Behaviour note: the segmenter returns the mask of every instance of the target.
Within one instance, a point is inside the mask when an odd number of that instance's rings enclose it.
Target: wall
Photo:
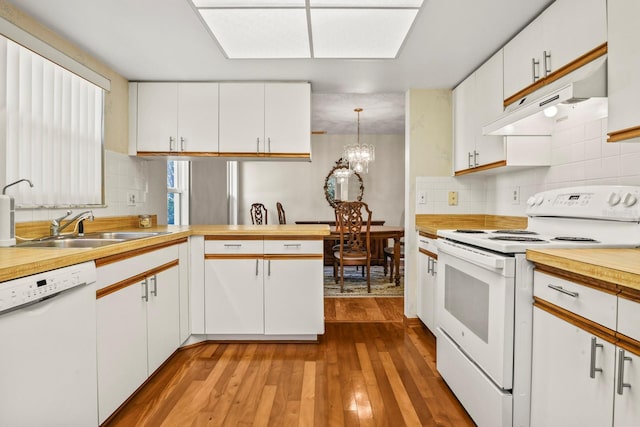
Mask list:
[[[252,203],[259,202],[264,204],[268,211],[269,224],[277,223],[276,202],[281,202],[285,210],[288,224],[300,220],[334,220],[334,211],[326,201],[323,190],[325,179],[337,160],[341,157],[345,145],[355,143],[356,135],[312,135],[312,162],[239,161],[239,224],[251,224],[249,210]],[[373,144],[376,149],[376,160],[369,167],[369,173],[363,175],[364,189],[363,199],[369,206],[373,213],[373,219],[383,219],[387,225],[399,225],[403,224],[404,192],[404,135],[360,135],[360,143]]]
[[[416,198],[416,178],[420,176],[451,176],[452,154],[452,90],[411,89],[406,94],[406,108],[405,175],[404,190],[406,195],[405,204],[405,264],[405,317],[416,317],[417,285],[417,242],[415,230]]]

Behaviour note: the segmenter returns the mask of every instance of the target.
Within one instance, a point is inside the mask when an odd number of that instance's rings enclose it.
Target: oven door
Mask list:
[[[439,262],[437,298],[438,325],[460,348],[500,389],[507,390],[512,389],[513,369],[514,299],[515,275],[515,259],[511,257],[444,240],[438,240]]]

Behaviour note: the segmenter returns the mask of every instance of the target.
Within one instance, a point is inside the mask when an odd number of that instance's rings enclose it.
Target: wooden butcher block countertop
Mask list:
[[[96,248],[46,248],[14,247],[0,248],[0,282],[37,273],[67,266],[153,246],[163,246],[187,238],[192,235],[241,237],[242,236],[266,236],[285,238],[321,238],[329,233],[329,227],[325,225],[263,225],[259,226],[247,225],[196,225],[194,226],[160,226],[142,229],[138,228],[129,230],[139,232],[164,232],[169,233],[156,236],[126,241]],[[127,231],[120,229],[116,231]]]
[[[614,284],[619,287],[636,291],[640,291],[640,249],[538,249],[527,251],[527,259],[537,264],[551,267],[568,272]]]
[[[527,227],[528,221],[527,217],[506,216],[475,214],[417,214],[415,219],[416,223],[416,230],[435,237],[437,234],[438,230],[450,229],[522,229]]]

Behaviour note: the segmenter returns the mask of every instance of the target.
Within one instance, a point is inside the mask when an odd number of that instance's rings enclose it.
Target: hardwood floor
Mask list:
[[[402,298],[333,298],[325,300],[327,316],[326,330],[319,343],[208,343],[178,351],[105,426],[133,426],[439,426],[474,426],[472,422],[438,374],[435,367],[435,337],[420,324],[405,326],[402,321]]]

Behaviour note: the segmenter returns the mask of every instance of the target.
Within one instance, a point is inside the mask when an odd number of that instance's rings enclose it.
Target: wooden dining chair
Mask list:
[[[276,206],[277,208],[279,224],[286,224],[286,218],[284,209],[281,203],[279,202],[277,202]]]
[[[339,233],[340,239],[337,251],[334,252],[334,276],[337,284],[338,282],[338,268],[341,292],[344,292],[344,266],[362,266],[365,271],[367,283],[367,292],[371,293],[370,276],[371,252],[370,235],[371,219],[372,213],[367,204],[363,202],[356,201],[352,202],[342,202],[335,208],[336,220],[336,228]]]
[[[389,283],[392,283],[394,281],[395,259],[395,246],[388,246],[383,249],[384,259],[384,267],[383,265],[384,275],[386,275],[389,271]],[[404,242],[402,238],[400,241],[400,261],[404,260]],[[396,274],[400,274],[399,270]]]
[[[261,203],[253,203],[250,208],[250,212],[252,224],[257,225],[267,225],[267,210],[265,206]]]

